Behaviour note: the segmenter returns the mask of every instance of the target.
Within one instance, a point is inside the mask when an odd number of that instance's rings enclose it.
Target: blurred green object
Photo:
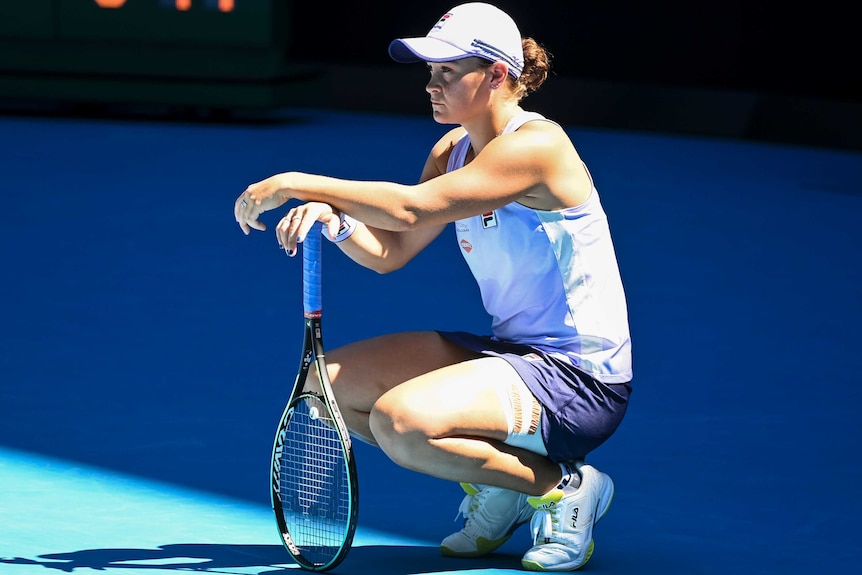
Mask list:
[[[274,0],[238,0],[229,12],[217,10],[218,3],[212,0],[193,0],[186,10],[178,10],[175,2],[164,0],[127,0],[116,8],[101,8],[95,0],[24,0],[0,4],[0,98],[29,101],[77,102],[96,104],[153,104],[221,109],[242,108],[272,108],[308,100],[318,72],[310,65],[292,62],[287,48],[291,30],[291,3]]]

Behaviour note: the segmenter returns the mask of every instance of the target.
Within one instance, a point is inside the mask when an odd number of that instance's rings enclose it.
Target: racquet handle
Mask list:
[[[321,256],[322,222],[316,222],[308,233],[302,243],[303,257],[303,310],[305,318],[320,318],[322,314],[321,275]]]

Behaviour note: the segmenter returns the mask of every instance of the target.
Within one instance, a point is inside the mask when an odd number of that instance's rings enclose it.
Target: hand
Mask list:
[[[235,218],[244,233],[248,235],[251,229],[262,231],[266,230],[266,225],[258,220],[259,215],[282,205],[291,198],[282,184],[282,174],[278,174],[251,185],[236,199],[234,211]]]
[[[327,228],[330,238],[334,238],[338,232],[340,224],[340,214],[327,204],[318,202],[310,202],[290,209],[287,213],[279,222],[276,228],[276,235],[279,245],[291,257],[295,255],[297,244],[302,242],[314,224],[318,221],[322,222]]]

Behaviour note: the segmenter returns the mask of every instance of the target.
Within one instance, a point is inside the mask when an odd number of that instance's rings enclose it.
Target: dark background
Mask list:
[[[524,36],[532,36],[552,53],[558,75],[610,81],[692,86],[723,90],[763,91],[858,100],[862,97],[862,79],[857,61],[862,52],[855,22],[846,3],[826,2],[799,5],[765,0],[691,1],[669,0],[654,2],[623,0],[604,2],[586,2],[571,0],[499,1],[495,4],[514,17]],[[407,3],[388,0],[372,3],[346,3],[335,11],[325,2],[295,2],[296,23],[290,46],[297,58],[382,65],[389,65],[386,47],[390,39],[406,35],[423,35],[452,2]],[[311,23],[323,24],[324,32]],[[352,35],[356,41],[343,41]]]
[[[344,3],[238,0],[232,13],[219,13],[216,0],[194,0],[189,11],[177,11],[172,0],[127,0],[122,9],[100,9],[93,0],[31,0],[0,5],[0,103],[6,111],[67,114],[142,113],[209,121],[271,119],[272,112],[292,106],[418,114],[427,114],[423,66],[401,66],[388,60],[387,45],[395,37],[425,34],[452,1]],[[762,0],[637,2],[633,0],[606,2],[501,0],[496,3],[516,19],[524,36],[532,36],[552,53],[554,75],[527,105],[569,125],[779,141],[797,144],[862,149],[862,78],[857,60],[862,52],[849,4],[830,1],[799,5]]]

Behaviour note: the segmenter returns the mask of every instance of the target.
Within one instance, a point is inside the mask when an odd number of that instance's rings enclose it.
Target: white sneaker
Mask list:
[[[464,515],[465,521],[463,529],[446,537],[440,544],[441,553],[445,556],[456,557],[477,557],[490,553],[506,542],[518,527],[530,520],[535,510],[527,501],[527,495],[506,489],[465,483],[460,484],[467,494],[459,507],[459,515]]]
[[[525,569],[537,571],[566,571],[578,569],[588,562],[593,552],[594,544],[592,536],[594,526],[607,512],[614,496],[614,485],[609,476],[582,462],[576,462],[575,466],[581,477],[580,487],[575,488],[563,482],[543,496],[528,497],[528,503],[537,510],[531,522],[534,545],[521,559]]]

